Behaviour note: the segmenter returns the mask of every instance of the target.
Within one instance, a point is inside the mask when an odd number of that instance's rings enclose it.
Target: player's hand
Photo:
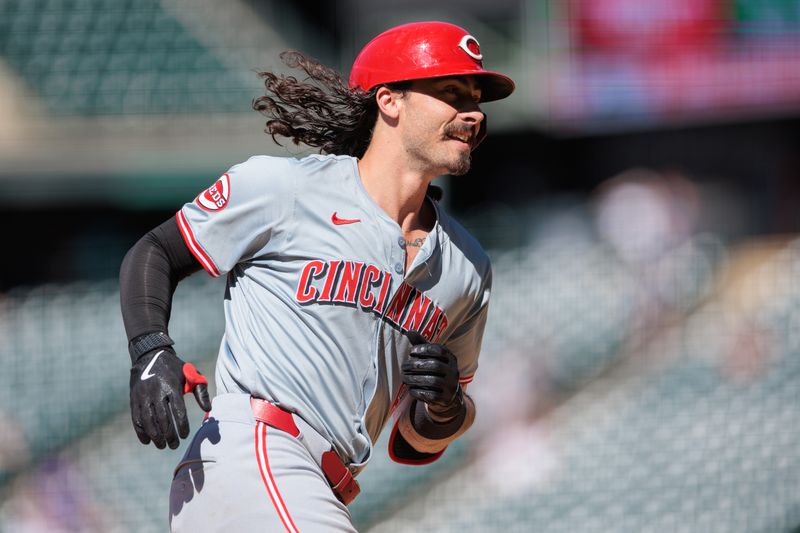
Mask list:
[[[451,418],[461,408],[463,401],[462,393],[459,384],[459,374],[456,357],[443,344],[423,343],[414,346],[411,350],[408,360],[402,364],[403,380],[413,398],[426,404],[430,413],[445,418]]]
[[[139,439],[144,445],[152,441],[158,449],[163,449],[167,444],[172,449],[177,448],[181,438],[186,438],[189,434],[189,425],[183,395],[192,391],[198,403],[203,410],[210,411],[211,407],[206,378],[199,373],[193,364],[182,361],[169,346],[152,350],[145,354],[135,362],[131,369],[130,386],[130,400],[133,425]]]

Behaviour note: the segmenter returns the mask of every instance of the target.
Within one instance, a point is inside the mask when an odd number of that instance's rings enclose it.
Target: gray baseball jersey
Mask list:
[[[228,273],[224,305],[226,324],[217,362],[216,379],[218,393],[246,393],[272,401],[299,415],[331,442],[339,454],[357,468],[369,460],[372,445],[389,419],[401,389],[400,365],[411,349],[411,338],[418,334],[428,341],[444,343],[457,357],[462,384],[470,382],[475,372],[487,313],[491,281],[490,262],[478,243],[434,202],[437,220],[410,268],[405,273],[405,241],[400,227],[375,203],[363,187],[354,157],[313,155],[301,159],[258,156],[233,167],[214,184],[178,212],[177,218],[183,237],[197,259],[213,277]]]

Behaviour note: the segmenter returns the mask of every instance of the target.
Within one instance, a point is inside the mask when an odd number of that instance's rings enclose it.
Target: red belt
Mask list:
[[[320,461],[322,470],[334,493],[343,504],[348,505],[359,495],[360,487],[350,471],[332,448],[323,453]],[[255,398],[251,398],[251,406],[255,419],[291,435],[296,438],[301,434],[295,422],[292,414],[265,400]]]

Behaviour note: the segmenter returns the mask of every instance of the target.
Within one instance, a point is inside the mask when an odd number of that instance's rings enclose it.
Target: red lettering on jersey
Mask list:
[[[304,304],[315,300],[318,293],[317,289],[311,285],[312,279],[323,273],[325,269],[325,264],[320,260],[315,260],[307,263],[303,269],[298,284],[296,294],[296,299],[299,303]]]
[[[380,291],[377,304],[374,310],[378,315],[382,314],[387,298],[391,284],[392,276],[390,272],[383,272],[383,280]]]
[[[419,331],[422,326],[424,318],[428,311],[432,303],[431,299],[417,289],[414,297],[411,302],[408,313],[402,327],[402,331],[411,331],[409,330]]]
[[[203,209],[211,212],[220,211],[227,206],[230,195],[230,179],[228,174],[226,173],[216,181],[213,185],[197,196],[196,203]]]
[[[332,291],[338,274],[339,268],[342,262],[341,260],[333,260],[328,263],[328,271],[322,291],[318,299],[319,302],[330,302]]]
[[[448,320],[445,314],[442,312],[442,317],[436,329],[436,332],[433,338],[435,338],[435,342],[439,342],[444,332],[448,325]]]
[[[372,292],[373,285],[380,280],[381,274],[380,270],[375,265],[368,265],[364,271],[361,287],[358,300],[361,307],[366,311],[372,310],[376,300],[375,296]]]
[[[429,342],[433,342],[434,334],[436,330],[436,326],[440,318],[444,314],[441,308],[435,305],[434,311],[431,316],[428,320],[421,334]]]
[[[400,326],[401,318],[406,307],[406,304],[414,288],[406,282],[403,282],[396,292],[387,311],[386,318],[393,323]]]
[[[295,293],[296,301],[303,305],[310,303],[329,304],[341,304],[357,307],[366,312],[371,311],[403,332],[416,331],[429,342],[439,342],[448,326],[449,321],[442,308],[436,305],[428,295],[406,282],[402,283],[394,293],[390,295],[393,275],[390,271],[383,271],[377,266],[357,261],[338,259],[326,262],[319,260],[308,261],[302,268]]]
[[[360,277],[364,264],[363,262],[345,261],[342,272],[337,291],[333,301],[336,302],[354,304],[357,296]]]

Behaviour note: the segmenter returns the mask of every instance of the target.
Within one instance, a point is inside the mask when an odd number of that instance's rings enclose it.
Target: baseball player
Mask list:
[[[257,156],[231,168],[172,218],[147,234],[128,252],[121,268],[121,305],[132,361],[130,392],[133,425],[141,442],[174,449],[189,432],[183,395],[191,391],[207,415],[174,473],[170,496],[170,523],[173,531],[355,531],[346,506],[360,492],[355,477],[373,455],[372,447],[385,425],[391,421],[390,457],[403,464],[428,464],[472,425],[476,409],[466,390],[476,370],[491,286],[490,262],[478,243],[426,193],[435,176],[468,172],[472,151],[486,135],[485,117],[478,104],[507,97],[515,88],[508,76],[484,70],[479,42],[463,28],[440,22],[422,22],[393,27],[370,41],[356,58],[347,84],[334,71],[296,52],[283,55],[288,65],[305,71],[304,80],[262,72],[267,92],[253,106],[268,117],[266,132],[319,148],[322,153],[300,159]],[[177,355],[167,329],[172,295],[180,279],[202,268],[212,276],[228,276],[224,300],[225,330],[219,349],[215,378],[218,395],[210,403],[206,379]]]

